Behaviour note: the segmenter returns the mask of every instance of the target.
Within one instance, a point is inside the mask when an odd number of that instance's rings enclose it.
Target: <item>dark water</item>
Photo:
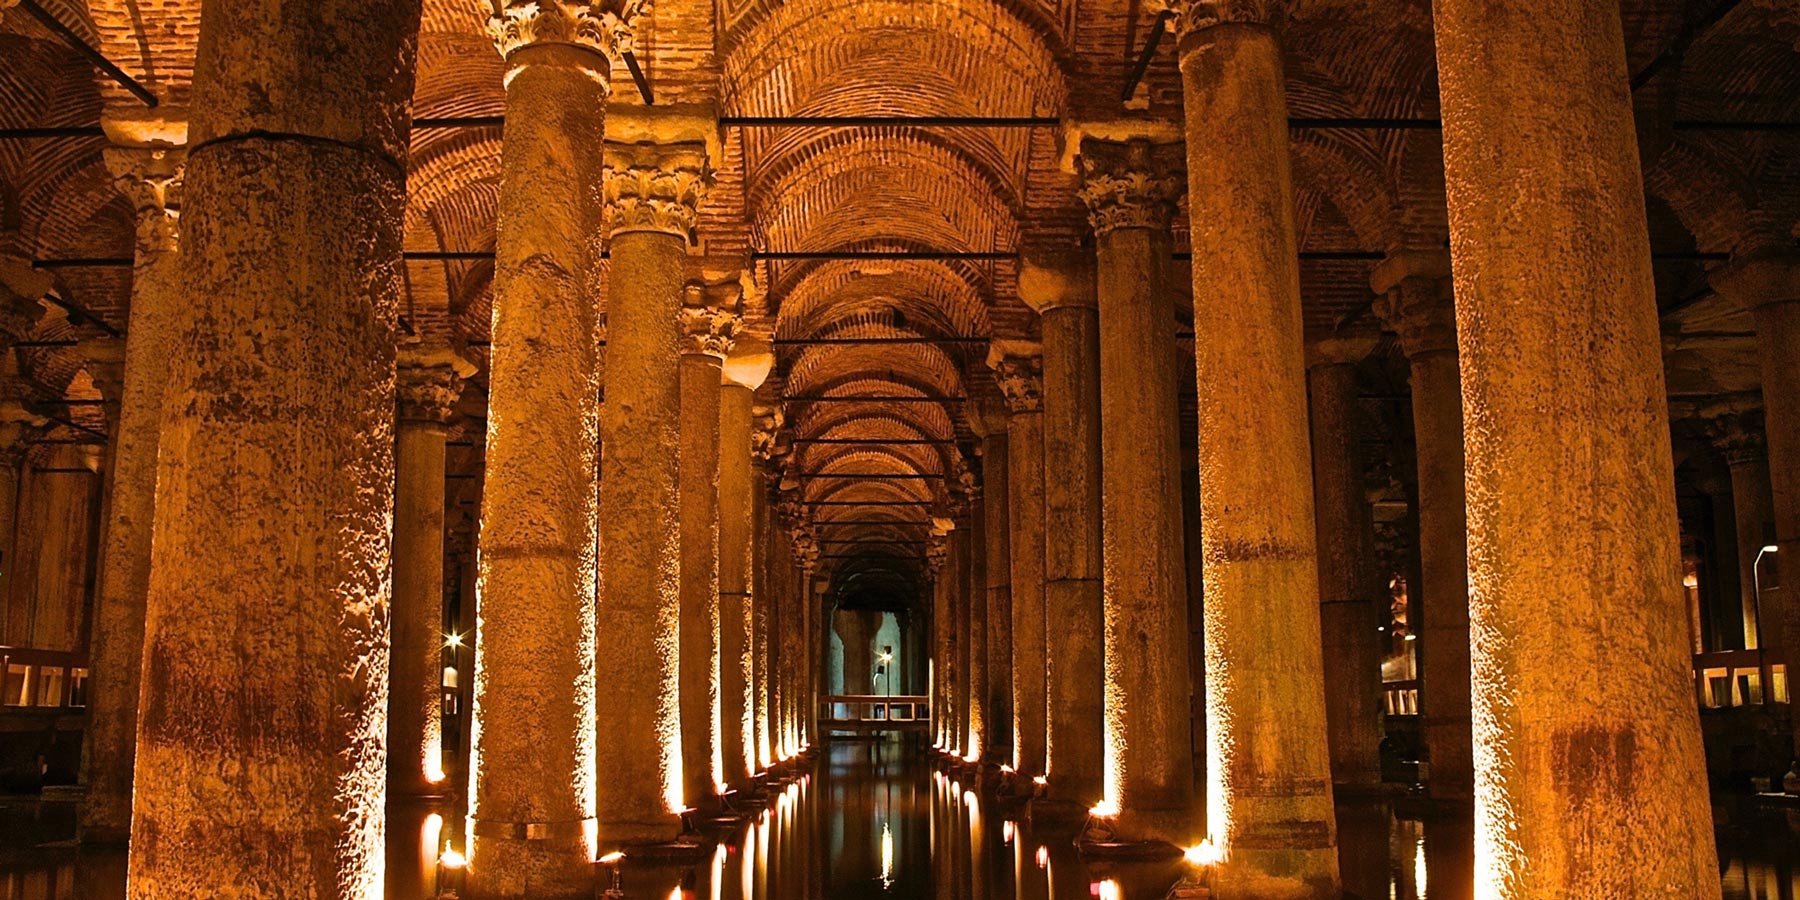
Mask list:
[[[618,875],[625,897],[640,900],[858,900],[869,898],[965,900],[1146,900],[1161,898],[1180,875],[1180,863],[1115,865],[1083,862],[1067,834],[1036,833],[1023,824],[1008,821],[966,785],[942,775],[895,744],[835,744],[810,776],[789,785],[766,810],[727,841],[709,847],[701,862],[677,865],[624,862]],[[1340,864],[1346,891],[1360,900],[1470,900],[1472,896],[1472,830],[1467,818],[1423,818],[1403,804],[1361,803],[1339,806]],[[75,850],[73,803],[0,798],[0,900],[108,900],[125,896],[123,854]],[[1793,900],[1800,891],[1800,810],[1772,812],[1740,800],[1717,807],[1725,900]],[[434,897],[440,873],[451,887],[456,877],[435,865],[435,849],[454,830],[422,811],[393,814],[387,896],[401,900]],[[603,871],[598,889],[609,887],[611,877]]]

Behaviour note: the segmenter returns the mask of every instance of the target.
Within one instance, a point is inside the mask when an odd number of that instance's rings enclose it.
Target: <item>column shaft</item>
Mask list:
[[[124,351],[124,380],[110,452],[110,486],[89,655],[90,680],[86,782],[80,837],[84,843],[124,843],[129,837],[146,596],[149,587],[158,458],[171,353],[179,336],[182,299],[177,221],[181,151],[174,148],[109,148],[104,154],[118,186],[134,204],[138,226],[132,286],[131,316]]]
[[[754,488],[750,451],[754,394],[750,388],[728,381],[722,384],[719,415],[718,516],[720,637],[720,737],[724,782],[736,789],[744,787],[750,774],[756,770],[756,655],[754,650],[755,616],[752,604],[751,583]]]
[[[1419,653],[1421,675],[1420,720],[1429,768],[1428,779],[1431,795],[1460,801],[1473,796],[1468,584],[1462,407],[1457,356],[1453,346],[1443,351],[1415,354],[1410,359],[1412,403],[1418,478],[1418,535],[1422,574]]]
[[[1364,495],[1360,439],[1356,423],[1356,366],[1350,362],[1330,362],[1309,368],[1313,476],[1319,570],[1320,614],[1326,707],[1332,779],[1334,783],[1372,786],[1380,782],[1379,745],[1381,739],[1380,622],[1377,606],[1381,583],[1375,569],[1374,533],[1370,507]]]
[[[721,684],[719,566],[719,449],[721,358],[704,352],[682,352],[679,363],[680,399],[680,465],[679,486],[681,557],[679,630],[679,686],[682,762],[685,805],[690,808],[712,807],[723,788],[723,758],[720,740]]]
[[[1767,459],[1760,456],[1731,458],[1729,468],[1730,472],[1733,520],[1735,525],[1737,563],[1741,582],[1741,620],[1743,647],[1750,648],[1762,647],[1761,599],[1756,594],[1761,574],[1758,570],[1758,557],[1766,543],[1766,525],[1774,520],[1770,470]],[[1769,561],[1764,554],[1763,563],[1766,567]],[[1779,627],[1779,622],[1771,622],[1772,626]]]
[[[1191,221],[1208,223],[1194,234],[1195,333],[1209,336],[1195,345],[1199,396],[1199,484],[1205,600],[1208,833],[1229,858],[1214,884],[1220,900],[1266,895],[1336,897],[1337,866],[1322,669],[1317,565],[1299,287],[1283,72],[1275,34],[1244,4],[1192,4],[1180,30]]]
[[[1012,637],[1009,494],[1010,476],[1008,468],[1009,440],[1006,431],[991,431],[983,439],[983,532],[986,549],[986,576],[987,718],[989,722],[1011,722]],[[1011,733],[1009,728],[989,728],[987,739],[987,756],[996,762],[1011,759]]]
[[[606,646],[598,655],[597,676],[608,688],[599,694],[599,720],[606,730],[608,747],[599,764],[601,832],[610,840],[629,842],[668,840],[678,832],[676,812],[686,804],[681,714],[681,537],[678,477],[681,440],[680,377],[673,351],[678,341],[685,245],[682,235],[646,230],[615,234],[612,244],[607,333],[608,362],[605,411],[609,466],[601,490],[603,540],[607,548],[600,601],[599,632]]]
[[[991,731],[1005,727],[994,721],[988,700],[990,681],[993,677],[990,657],[987,558],[987,538],[985,532],[985,497],[977,494],[970,497],[964,588],[969,610],[967,631],[969,671],[968,713],[970,721],[970,738],[965,748],[965,756],[984,761]]]
[[[1032,408],[1013,413],[1008,432],[1008,473],[1012,598],[1012,693],[1013,767],[1023,776],[1044,774],[1047,733],[1047,695],[1044,566],[1045,555],[1043,414],[1034,402]]]
[[[1103,620],[1101,581],[1101,482],[1098,312],[1091,302],[1048,308],[1042,312],[1044,400],[1045,580],[1046,632],[1057,640],[1056,652],[1047,656],[1048,702],[1046,763],[1052,795],[1087,809],[1102,797]],[[1091,301],[1091,268],[1086,288]]]
[[[1173,160],[1157,159],[1147,141],[1122,145],[1084,145],[1082,149],[1097,246],[1103,519],[1107,543],[1104,561],[1105,656],[1104,811],[1117,811],[1117,836],[1130,840],[1164,840],[1187,846],[1195,830],[1188,708],[1189,684],[1184,560],[1181,527],[1176,356],[1169,223],[1180,182],[1146,174],[1164,168]]]
[[[1642,187],[1619,10],[1579,0],[1438,0],[1434,3],[1464,408],[1474,715],[1476,893],[1497,900],[1567,895],[1606,900],[1718,897],[1720,889],[1685,623],[1666,398]]]
[[[408,125],[419,3],[394,0],[361,4],[352,16],[335,7],[247,0],[205,5],[195,69],[183,228],[182,301],[189,308],[170,355],[168,412],[161,437],[140,698],[129,876],[132,896],[145,899],[213,894],[220,885],[251,886],[264,898],[353,898],[381,891],[392,464],[393,373]]]
[[[469,892],[477,897],[574,896],[584,892],[596,847],[595,614],[600,369],[594,285],[602,217],[603,144],[611,44],[561,43],[589,14],[579,3],[513,3],[490,23],[507,66],[488,390],[489,408],[477,575],[478,614],[472,700]],[[609,473],[630,464],[607,447]]]

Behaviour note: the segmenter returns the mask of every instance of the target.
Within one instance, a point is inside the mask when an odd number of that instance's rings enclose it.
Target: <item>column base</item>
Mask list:
[[[485,836],[477,833],[470,852],[471,865],[464,875],[467,896],[476,900],[525,900],[585,900],[592,897],[594,887],[594,873],[585,839],[578,837],[560,837],[553,839],[533,839],[499,836]]]
[[[1316,871],[1336,872],[1336,851],[1328,848],[1324,850],[1292,851],[1234,851],[1233,860],[1210,867],[1208,882],[1213,900],[1338,900],[1343,894],[1333,877],[1303,878],[1269,874],[1272,867],[1288,868],[1297,865]],[[1327,859],[1313,859],[1314,854],[1324,854]],[[1306,858],[1295,858],[1296,853]]]
[[[1129,860],[1162,860],[1180,856],[1183,852],[1182,836],[1195,829],[1188,813],[1172,810],[1125,810],[1114,816],[1102,817],[1089,814],[1075,842],[1082,856],[1106,859]]]

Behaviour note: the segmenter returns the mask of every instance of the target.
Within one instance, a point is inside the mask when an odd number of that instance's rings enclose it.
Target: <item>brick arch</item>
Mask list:
[[[815,265],[779,293],[777,332],[780,337],[808,337],[824,333],[844,324],[873,318],[893,323],[892,310],[905,316],[907,328],[941,336],[976,337],[990,334],[987,310],[977,286],[939,262],[913,261],[871,263],[837,260]]]

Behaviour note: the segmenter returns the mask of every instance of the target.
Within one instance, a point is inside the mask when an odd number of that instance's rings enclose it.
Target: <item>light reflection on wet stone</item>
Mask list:
[[[770,808],[705,850],[696,862],[661,864],[626,859],[620,867],[620,885],[627,900],[921,900],[1160,900],[1181,873],[1182,863],[1105,863],[1082,860],[1068,834],[1035,833],[1028,822],[1010,821],[966,779],[935,774],[928,763],[894,743],[837,744],[809,776],[770,793]],[[1346,897],[1355,900],[1473,900],[1473,828],[1468,816],[1434,814],[1401,800],[1339,805],[1340,863]],[[125,853],[75,848],[75,804],[0,796],[0,897],[9,900],[124,900]],[[1790,900],[1800,894],[1800,810],[1772,811],[1735,797],[1716,805],[1724,900]],[[439,866],[438,853],[459,841],[463,825],[454,802],[389,808],[386,895],[391,900],[433,900],[441,888],[458,888],[461,874]],[[607,868],[597,866],[596,897],[611,884]]]

